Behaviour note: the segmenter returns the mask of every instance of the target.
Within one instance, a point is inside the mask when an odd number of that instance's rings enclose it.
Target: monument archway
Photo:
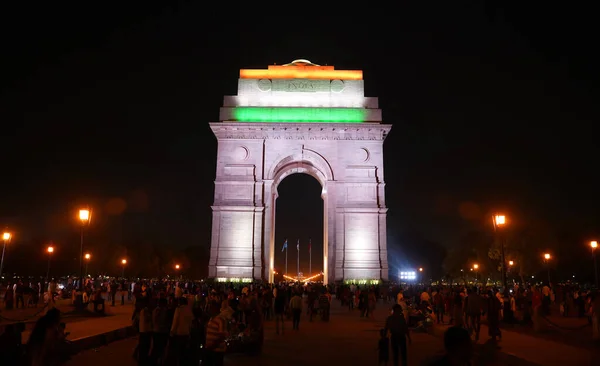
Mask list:
[[[383,143],[392,126],[382,124],[377,98],[364,98],[364,83],[361,70],[336,70],[331,66],[319,66],[304,60],[298,60],[283,66],[271,66],[266,70],[241,70],[237,96],[226,96],[219,121],[210,124],[218,142],[217,162],[209,270],[209,276],[221,281],[250,281],[258,279],[272,282],[274,277],[274,253],[282,243],[275,243],[275,202],[277,198],[277,187],[286,176],[297,173],[309,174],[321,182],[324,205],[323,232],[324,254],[324,283],[347,280],[376,281],[388,279],[386,228],[385,183],[383,177]]]
[[[320,184],[322,188],[321,193],[321,197],[323,200],[323,279],[328,278],[329,259],[328,230],[328,211],[330,196],[327,191],[327,181],[333,181],[333,173],[327,162],[317,154],[307,149],[305,159],[303,147],[302,153],[282,159],[273,171],[273,177],[270,189],[267,187],[266,192],[271,192],[272,197],[271,204],[267,206],[266,219],[270,221],[270,225],[265,225],[265,237],[269,238],[269,249],[265,254],[269,259],[269,282],[273,282],[274,278],[274,259],[277,248],[275,243],[276,221],[276,201],[278,197],[278,186],[286,177],[292,174],[306,174],[315,178]],[[287,244],[293,247],[293,241]]]

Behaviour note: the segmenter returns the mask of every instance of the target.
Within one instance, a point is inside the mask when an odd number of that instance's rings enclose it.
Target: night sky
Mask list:
[[[527,5],[501,9],[489,6],[422,3],[371,8],[362,4],[329,9],[313,3],[285,3],[265,9],[193,2],[173,2],[168,6],[145,2],[106,2],[74,6],[56,1],[41,7],[3,8],[0,14],[2,31],[0,117],[2,131],[0,197],[0,224],[15,232],[14,246],[23,246],[31,263],[42,260],[43,246],[50,241],[72,254],[78,251],[77,209],[84,204],[94,208],[94,221],[87,234],[89,248],[112,264],[136,242],[181,256],[180,250],[191,247],[204,254],[209,247],[216,143],[207,123],[217,121],[223,95],[235,95],[240,68],[263,68],[301,58],[343,69],[363,69],[367,96],[378,96],[385,122],[394,125],[385,145],[385,158],[389,248],[394,256],[426,257],[415,243],[430,242],[448,248],[469,229],[482,228],[491,212],[501,210],[520,222],[536,221],[569,239],[560,245],[576,246],[599,232],[599,215],[597,115],[598,81],[596,46],[597,23],[589,9]],[[307,176],[290,176],[279,189],[277,247],[286,236],[295,247],[295,240],[313,238],[314,260],[322,251],[322,207],[319,184]],[[71,257],[56,263],[71,268],[76,261]]]

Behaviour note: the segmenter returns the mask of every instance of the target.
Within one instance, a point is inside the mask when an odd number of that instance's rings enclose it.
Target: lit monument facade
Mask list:
[[[288,65],[270,66],[266,69],[241,69],[237,96],[225,96],[219,122],[209,124],[218,141],[218,146],[209,270],[209,276],[221,281],[247,281],[258,279],[274,282],[274,256],[284,243],[275,243],[275,211],[278,186],[286,176],[296,173],[310,174],[321,183],[324,203],[323,262],[324,281],[331,284],[335,281],[388,279],[385,190],[383,162],[383,143],[392,126],[383,124],[377,98],[365,97],[361,70],[337,70],[332,66],[319,66],[304,60],[297,60]]]

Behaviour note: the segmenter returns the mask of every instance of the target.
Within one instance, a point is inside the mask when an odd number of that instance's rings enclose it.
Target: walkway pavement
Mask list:
[[[360,318],[358,311],[352,312],[335,304],[332,310],[331,320],[327,323],[319,321],[309,322],[307,316],[303,315],[299,331],[292,331],[290,322],[285,323],[285,335],[276,335],[273,320],[265,323],[265,343],[263,353],[258,356],[249,356],[240,354],[228,355],[226,361],[227,366],[246,365],[268,366],[273,365],[329,365],[333,364],[350,365],[360,364],[365,365],[377,365],[377,344],[382,323],[389,312],[388,306],[381,305],[376,312],[375,320]],[[106,347],[79,353],[67,365],[84,365],[89,366],[115,364],[126,366],[136,364],[130,356],[138,340],[134,338],[113,343]],[[408,351],[410,365],[421,365],[425,360],[442,353],[442,341],[425,333],[415,333],[413,337],[413,342]]]
[[[265,323],[265,342],[263,353],[257,357],[240,354],[228,355],[226,361],[227,366],[258,365],[256,366],[287,365],[291,366],[300,365],[377,365],[377,344],[380,330],[389,311],[390,305],[380,304],[373,319],[360,318],[358,311],[351,312],[339,306],[339,302],[334,300],[331,319],[327,324],[318,320],[310,323],[304,314],[298,331],[292,331],[290,322],[285,323],[286,329],[283,335],[276,335],[273,320]],[[132,338],[116,342],[106,347],[83,352],[75,356],[67,365],[103,366],[108,363],[126,366],[136,364],[131,357],[133,349],[137,343],[137,339]],[[442,339],[426,333],[412,333],[413,342],[408,348],[410,366],[423,365],[426,361],[437,358],[443,351]],[[495,349],[490,351],[487,347],[478,347],[476,365],[528,366],[535,365],[513,357],[509,358]]]
[[[538,338],[565,344],[578,348],[583,348],[592,349],[598,345],[593,342],[592,328],[588,321],[587,317],[580,318],[573,316],[565,317],[561,316],[556,313],[548,317],[543,322],[543,331],[539,332],[535,332],[532,326],[510,325],[503,325],[503,329],[509,331],[523,334]]]
[[[495,345],[489,342],[488,331],[488,327],[482,323],[478,345],[489,355],[498,352],[513,356],[528,363],[547,366],[562,366],[566,365],[575,366],[590,366],[598,363],[592,363],[593,359],[598,360],[600,356],[597,351],[577,347],[513,331],[502,329],[502,340]],[[439,326],[435,333],[439,336],[447,329],[447,326]]]
[[[107,305],[106,312],[106,316],[92,317],[67,317],[62,320],[66,323],[66,331],[70,333],[68,340],[75,341],[110,332],[130,326],[132,322],[131,318],[133,311],[133,305],[127,304],[123,306],[119,305],[113,307]],[[31,333],[31,329],[24,331],[22,337],[23,343],[27,342]]]
[[[40,303],[37,307],[18,308],[18,309],[15,308],[8,310],[4,308],[0,309],[0,325],[13,323],[18,322],[23,322],[34,321],[38,318],[45,314],[45,304]],[[61,299],[57,301],[55,306],[62,311],[68,311],[72,310],[71,299]]]

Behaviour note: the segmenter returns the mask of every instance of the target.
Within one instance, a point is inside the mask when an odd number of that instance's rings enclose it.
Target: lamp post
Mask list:
[[[84,260],[84,254],[83,250],[84,246],[84,229],[87,224],[89,224],[91,217],[91,213],[89,209],[79,209],[79,219],[81,224],[80,229],[80,272],[79,287],[80,291],[83,291],[83,274],[84,270],[83,266]]]
[[[125,269],[127,262],[126,258],[121,260],[122,268],[122,278],[124,278]]]
[[[47,274],[46,279],[47,283],[49,280],[49,276],[51,264],[51,261],[52,255],[54,251],[54,247],[53,246],[49,246],[47,247],[48,259]]]
[[[596,241],[591,241],[590,244],[593,259],[594,263],[594,271],[596,288],[598,289],[599,285],[598,273],[597,266],[596,253],[595,253],[598,246],[598,242]]]
[[[478,277],[478,270],[479,266],[478,264],[474,264],[473,267],[474,272],[475,270],[475,277],[476,275],[475,281],[477,285]]]
[[[547,268],[548,280],[548,286],[550,286],[550,275],[549,262],[551,258],[551,256],[549,253],[545,253],[543,257],[544,257],[544,262]]]
[[[422,284],[423,282],[423,268],[421,267],[418,269],[420,274],[420,280]]]
[[[508,293],[507,283],[507,279],[505,255],[505,246],[504,237],[500,235],[499,231],[506,223],[506,215],[495,215],[493,218],[494,230],[497,234],[500,242],[501,248],[501,270],[502,282],[504,290],[504,294],[507,295]]]
[[[5,251],[7,243],[9,243],[12,237],[11,233],[7,231],[6,230],[3,234],[2,238],[3,240],[3,245],[2,256],[0,262],[0,277],[2,276],[3,270],[4,259],[5,255]]]
[[[179,264],[175,264],[174,269],[175,267],[176,272],[178,273],[180,278],[181,278],[180,269],[181,268]]]
[[[86,253],[84,257],[86,261],[85,272],[86,277],[88,274],[88,268],[89,262],[91,258],[91,254],[90,253]]]

